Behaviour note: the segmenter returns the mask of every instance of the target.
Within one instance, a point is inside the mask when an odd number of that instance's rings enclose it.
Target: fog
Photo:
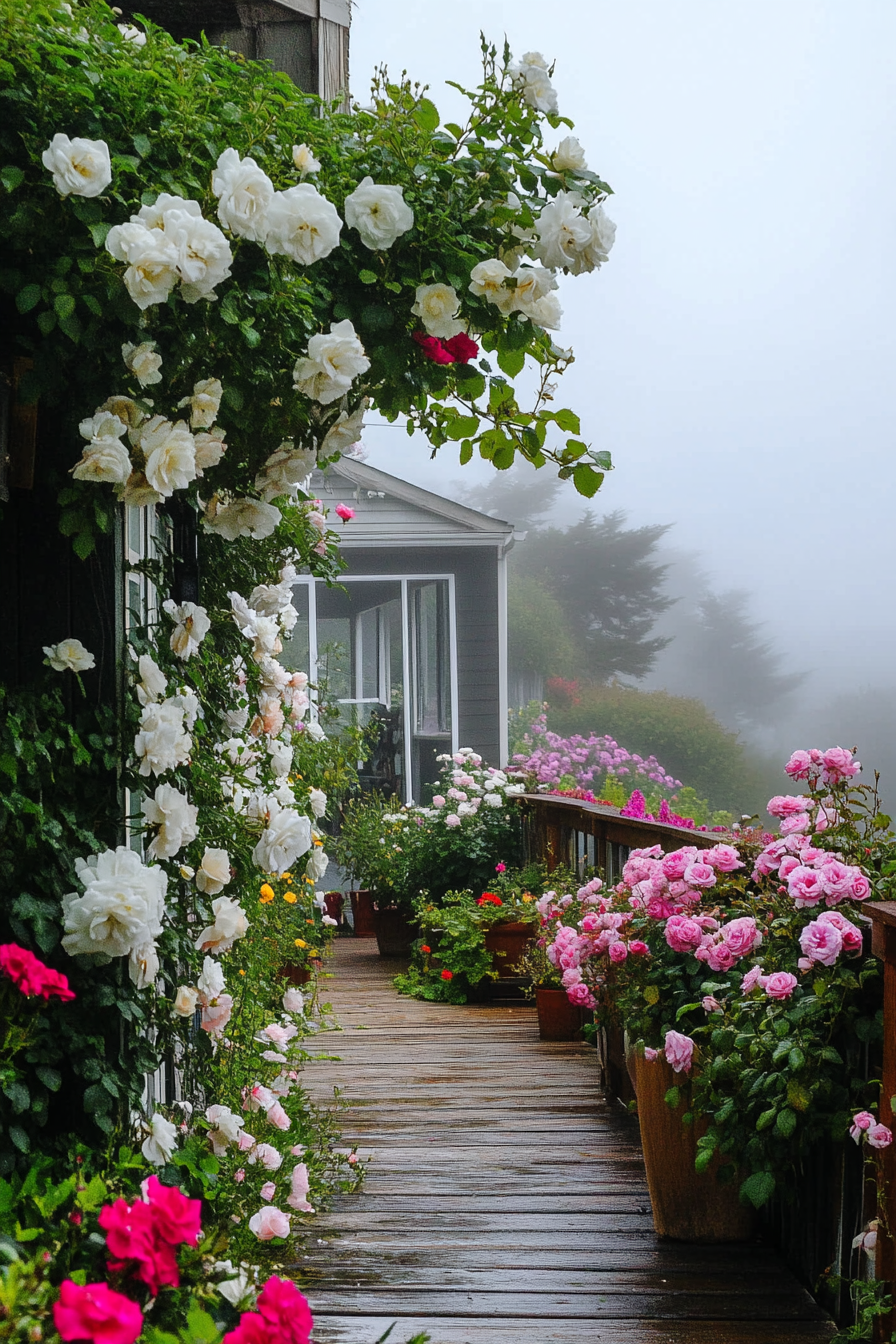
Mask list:
[[[379,61],[426,83],[444,118],[459,117],[462,101],[444,80],[477,81],[480,31],[520,53],[534,48],[555,61],[560,112],[573,118],[589,164],[614,187],[607,211],[619,226],[615,248],[599,274],[560,281],[565,318],[558,339],[578,353],[557,397],[582,415],[583,438],[613,453],[615,468],[594,504],[599,512],[624,509],[631,524],[671,522],[668,541],[717,592],[747,589],[749,610],[782,658],[782,670],[807,673],[777,736],[790,747],[801,732],[857,740],[869,765],[874,765],[876,729],[896,740],[893,703],[893,385],[896,284],[894,141],[896,137],[896,85],[892,78],[896,9],[891,0],[752,2],[630,0],[623,6],[572,0],[554,11],[533,0],[457,0],[448,8],[431,0],[358,0],[351,29],[354,97],[366,102],[369,73]],[[431,463],[427,443],[408,439],[403,428],[372,425],[364,435],[370,463],[448,495],[458,480],[485,481],[493,468],[481,462],[460,470],[453,446]],[[564,491],[553,521],[574,520],[585,503]]]

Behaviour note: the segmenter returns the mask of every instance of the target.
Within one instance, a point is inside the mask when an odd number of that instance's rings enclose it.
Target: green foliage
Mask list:
[[[558,597],[539,579],[519,574],[512,568],[508,585],[508,650],[509,664],[513,671],[545,676],[560,675],[574,675],[581,662],[578,646],[566,609]]]

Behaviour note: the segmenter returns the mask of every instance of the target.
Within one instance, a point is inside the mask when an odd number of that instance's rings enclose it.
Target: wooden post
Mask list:
[[[896,1128],[892,1100],[896,1094],[896,901],[868,905],[865,910],[872,922],[872,952],[883,961],[884,978],[883,995],[883,1060],[879,1120],[892,1129]],[[881,1151],[882,1178],[877,1193],[879,1226],[875,1257],[875,1277],[888,1283],[891,1294],[896,1286],[896,1144]],[[889,1340],[896,1323],[896,1311],[876,1320],[875,1340]]]

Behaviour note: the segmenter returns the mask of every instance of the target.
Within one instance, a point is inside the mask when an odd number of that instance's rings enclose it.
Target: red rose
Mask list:
[[[462,332],[444,342],[444,349],[448,351],[457,363],[467,363],[478,355],[480,347],[466,333]]]
[[[412,333],[412,338],[420,347],[425,357],[435,363],[443,365],[449,365],[455,363],[455,358],[438,339],[419,331]]]
[[[441,971],[441,979],[447,981],[453,980],[453,973],[446,968]]]
[[[431,947],[424,945],[420,949],[421,953],[427,955],[431,954]]]

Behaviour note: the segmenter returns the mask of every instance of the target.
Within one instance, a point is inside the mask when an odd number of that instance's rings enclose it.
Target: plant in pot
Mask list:
[[[280,975],[291,984],[299,986],[309,983],[322,965],[322,959],[328,952],[337,923],[327,912],[323,894],[316,894],[313,884],[305,877],[296,881],[290,872],[278,877],[272,874],[259,888],[258,903],[254,918],[269,950],[270,964],[279,968]]]
[[[409,865],[414,848],[421,843],[422,819],[418,822],[414,809],[406,808],[396,797],[386,798],[376,792],[349,801],[344,811],[339,837],[333,846],[336,860],[362,891],[372,895],[372,911],[355,896],[352,910],[371,914],[381,954],[386,956],[409,955],[415,932],[411,917],[414,890],[409,877]]]
[[[539,936],[530,941],[517,969],[531,979],[530,993],[535,999],[540,1039],[570,1041],[582,1038],[584,1029],[592,1020],[592,1012],[588,1007],[572,1002],[562,984],[561,971],[547,955],[552,920],[562,919],[566,924],[576,924],[588,912],[586,899],[602,886],[597,878],[581,887],[575,878],[564,880],[564,873],[556,871],[552,875],[561,894],[553,888],[543,892],[536,903],[541,925]],[[576,887],[575,896],[563,888],[571,885]]]
[[[780,820],[780,836],[745,833],[701,852],[686,846],[665,855],[658,847],[631,852],[616,891],[592,897],[593,908],[576,926],[556,918],[548,953],[573,1001],[618,1014],[628,1034],[655,1219],[662,1234],[698,1239],[744,1235],[739,1209],[766,1204],[778,1185],[794,1182],[803,1158],[820,1139],[845,1136],[853,1110],[872,1103],[864,1065],[866,1048],[880,1036],[881,979],[878,964],[863,948],[861,902],[891,896],[895,869],[889,820],[879,814],[875,789],[853,784],[859,766],[850,753],[834,747],[828,751],[796,752],[785,768],[791,779],[807,782],[807,793],[773,797],[768,811]],[[719,1189],[727,1185],[732,1193],[726,1216],[720,1206]],[[694,1216],[701,1200],[706,1222]]]

